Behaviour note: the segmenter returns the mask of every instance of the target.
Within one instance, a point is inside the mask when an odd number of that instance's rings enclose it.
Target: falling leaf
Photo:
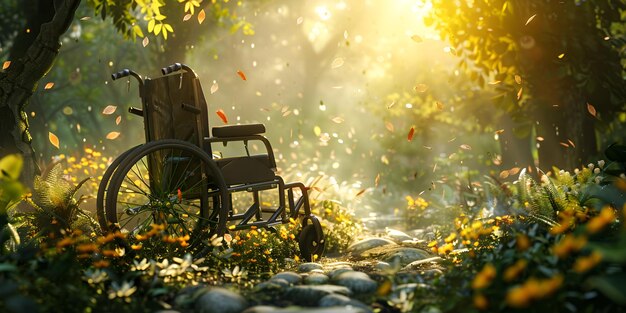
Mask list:
[[[462,144],[461,146],[460,144],[460,148],[466,150],[470,150],[472,149],[470,145],[466,144]]]
[[[344,65],[344,59],[342,58],[336,58],[332,61],[331,68],[334,69],[338,68]]]
[[[506,179],[510,174],[508,170],[502,170],[504,171],[500,172],[499,177],[503,179]]]
[[[494,164],[495,165],[501,165],[502,161],[502,159],[500,155],[495,156],[492,160],[492,161]]]
[[[344,39],[348,39],[348,37],[349,35],[347,30],[345,30],[343,35]]]
[[[574,149],[576,147],[574,143],[569,139],[568,138],[568,142]]]
[[[496,131],[495,134],[497,135],[501,134],[506,130],[502,129],[500,129]]]
[[[299,25],[303,23],[304,18],[300,16],[300,17],[297,18],[296,23]]]
[[[523,92],[523,87],[521,87],[518,92],[517,95],[517,100],[520,100],[522,96]]]
[[[110,115],[114,113],[116,111],[117,107],[117,106],[112,105],[108,105],[103,109],[102,114],[106,115]]]
[[[391,103],[387,105],[387,109],[389,109],[393,107],[396,103],[395,99],[394,101],[391,102]]]
[[[226,124],[228,123],[228,121],[227,117],[222,109],[220,109],[216,111],[216,113],[225,125]]]
[[[520,75],[515,75],[515,81],[516,83],[521,85],[522,83],[522,79]]]
[[[407,139],[410,143],[413,139],[415,130],[414,127],[411,127],[408,134]]]
[[[109,132],[106,136],[106,139],[113,140],[119,137],[120,133],[121,132],[111,131],[113,132]]]
[[[428,150],[432,150],[432,147],[428,146],[426,146],[424,145],[423,147]]]
[[[437,163],[435,163],[433,167],[433,171],[432,169],[433,173],[436,171],[437,167]]]
[[[179,203],[182,202],[182,194],[181,189],[177,189],[177,196]]]
[[[121,121],[121,116],[117,116],[116,120],[115,121],[116,125],[119,125]]]
[[[11,61],[6,61],[3,63],[2,70],[5,70],[10,67],[11,63]]]
[[[359,191],[355,196],[356,197],[357,197],[363,194],[366,190],[367,189],[363,189]]]
[[[540,136],[539,135],[536,139],[536,140],[541,142],[544,141],[544,138]]]
[[[435,103],[438,110],[442,111],[444,108],[444,106],[442,102],[438,101],[435,102]]]
[[[217,82],[214,82],[212,86],[211,85],[210,93],[213,94],[218,91],[219,87]]]
[[[423,40],[420,36],[416,35],[412,35],[414,36],[411,36],[411,39],[416,42],[419,43],[423,42]]]
[[[417,84],[414,88],[415,91],[419,93],[422,93],[427,91],[428,90],[428,86],[424,84]]]
[[[525,24],[525,26],[529,24],[536,16],[538,14],[535,14],[533,15],[529,18],[528,19]]]
[[[567,148],[570,146],[566,143],[562,142],[560,142],[560,146],[561,145]]]
[[[390,122],[386,121],[385,124],[386,129],[391,132],[394,132],[395,130],[395,129],[394,125]]]
[[[53,88],[53,86],[56,84],[53,82],[48,82],[44,87],[45,91],[46,90]]]
[[[81,16],[80,21],[85,21],[90,19],[92,17],[86,16],[82,17]]]
[[[143,47],[146,47],[149,43],[149,39],[146,35],[146,38],[145,36],[142,42]]]
[[[587,104],[587,108],[589,113],[594,117],[596,117],[596,113],[597,113],[595,108],[592,104],[588,103]]]
[[[189,20],[192,16],[192,14],[186,14],[183,18],[183,22],[185,22]]]
[[[564,53],[560,53],[562,54],[558,55],[558,59],[563,59],[565,55]]]
[[[343,121],[344,123],[344,119],[340,117],[335,117],[331,120],[334,122],[338,124],[342,123]]]
[[[490,85],[496,85],[501,83],[501,81],[499,80],[494,81],[487,83]]]
[[[519,173],[520,169],[519,167],[514,167],[510,169],[509,172],[510,175],[515,175]]]
[[[239,70],[237,72],[238,76],[239,75],[242,80],[246,81],[247,79],[243,71]]]
[[[49,140],[53,146],[55,146],[58,150],[59,148],[59,140],[57,136],[51,132],[49,132]]]
[[[376,187],[378,187],[380,180],[380,174],[379,172],[375,178],[375,182],[374,180],[375,186]]]
[[[205,19],[206,15],[205,11],[204,10],[203,8],[198,14],[198,23],[201,24],[202,24]]]

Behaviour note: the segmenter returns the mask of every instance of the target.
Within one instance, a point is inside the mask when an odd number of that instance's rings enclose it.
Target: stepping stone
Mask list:
[[[395,242],[389,239],[377,237],[370,237],[357,242],[352,244],[348,247],[348,251],[354,256],[358,256],[362,255],[365,251],[373,249],[378,247],[390,245],[397,246]]]
[[[341,294],[346,296],[351,294],[350,289],[340,286],[326,284],[324,285],[307,285],[293,286],[287,290],[284,298],[298,305],[309,306],[317,306],[320,299],[327,295],[332,294]]]
[[[318,285],[325,284],[329,281],[329,277],[326,275],[322,273],[317,273],[313,272],[304,278],[304,283],[308,285]]]
[[[300,273],[303,273],[310,272],[317,269],[318,270],[322,270],[323,268],[323,266],[319,263],[311,262],[307,262],[309,263],[303,263],[298,266],[298,270],[296,270]]]
[[[398,264],[403,267],[415,261],[426,259],[431,257],[431,254],[424,250],[415,248],[410,248],[402,247],[400,248],[394,249],[386,253],[382,259],[385,262],[392,264]]]
[[[423,270],[426,266],[439,263],[443,260],[441,257],[435,256],[436,257],[432,257],[420,260],[414,261],[410,263],[402,268],[402,271],[408,271]]]
[[[387,230],[386,228],[386,237],[388,237],[397,243],[401,243],[404,241],[413,241],[414,239],[413,237],[401,231],[393,229],[388,228]]]
[[[269,280],[282,279],[286,281],[291,284],[298,284],[302,281],[302,277],[298,274],[294,272],[287,271],[276,274]]]
[[[223,288],[215,287],[210,289],[196,300],[195,305],[195,312],[202,313],[239,313],[247,308],[248,306],[247,300],[237,293]]]
[[[371,279],[366,273],[355,271],[348,271],[338,275],[332,280],[339,285],[344,286],[350,289],[354,295],[370,294],[377,290],[377,282]]]
[[[243,313],[367,313],[371,312],[358,307],[350,306],[338,306],[319,308],[313,308],[291,307],[283,308],[271,306],[254,306],[242,312]]]
[[[372,312],[371,308],[362,302],[355,299],[352,299],[346,296],[337,294],[332,294],[324,297],[320,300],[318,305],[321,307],[329,307],[342,306],[344,307],[349,306],[356,307],[362,309],[366,312]]]

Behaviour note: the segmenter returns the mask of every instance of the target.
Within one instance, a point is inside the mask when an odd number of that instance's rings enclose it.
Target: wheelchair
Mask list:
[[[129,112],[143,117],[146,142],[124,152],[111,163],[103,175],[96,198],[97,219],[104,232],[115,230],[137,235],[147,231],[155,225],[164,225],[169,235],[196,238],[206,231],[213,235],[222,236],[230,231],[260,228],[269,228],[290,222],[301,223],[301,229],[297,239],[303,259],[310,261],[315,255],[322,256],[324,249],[324,235],[318,218],[312,214],[306,186],[299,182],[285,183],[282,177],[276,175],[276,160],[270,143],[264,135],[266,129],[264,124],[229,125],[209,128],[208,108],[197,74],[186,64],[177,63],[161,69],[163,76],[155,78],[142,77],[131,69],[125,69],[112,75],[113,80],[132,76],[139,82],[139,95],[142,100],[142,108],[129,107]],[[225,147],[230,143],[243,143],[245,154],[222,158],[212,147],[221,144]],[[234,208],[233,195],[242,195],[249,200],[243,208]],[[264,149],[263,154],[250,154],[249,143],[259,143]],[[271,192],[275,195],[273,203],[261,200],[261,192]]]

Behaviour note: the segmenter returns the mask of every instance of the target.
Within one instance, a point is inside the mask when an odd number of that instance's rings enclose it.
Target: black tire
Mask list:
[[[153,224],[165,225],[165,233],[176,237],[188,235],[194,240],[205,227],[210,227],[212,232],[222,235],[225,231],[228,213],[230,209],[228,201],[214,200],[217,198],[226,199],[228,195],[227,186],[217,166],[208,154],[198,147],[187,142],[173,139],[168,139],[147,143],[135,149],[121,162],[110,181],[106,196],[106,220],[122,231],[135,235],[142,234],[151,230]],[[214,194],[212,203],[221,205],[218,207],[209,207],[208,191]]]
[[[140,146],[136,146],[128,150],[123,153],[111,163],[103,175],[99,185],[96,201],[96,211],[98,222],[103,232],[107,232],[110,228],[110,226],[106,218],[106,214],[104,205],[106,197],[106,191],[109,185],[110,180],[115,171],[123,160],[135,149]]]
[[[318,234],[317,229],[314,224],[308,224],[303,226],[302,230],[298,238],[300,253],[304,260],[309,262],[313,261],[314,255],[318,255],[316,259],[318,259],[323,255],[325,247],[325,241],[323,238],[323,234]]]

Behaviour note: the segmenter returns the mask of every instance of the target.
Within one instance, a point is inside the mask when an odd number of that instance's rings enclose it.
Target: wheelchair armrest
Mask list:
[[[204,144],[209,145],[213,143],[222,143],[225,145],[229,142],[243,142],[245,143],[249,141],[261,141],[265,147],[266,150],[270,168],[277,168],[275,158],[272,147],[267,138],[261,135],[255,134],[254,135],[240,136],[218,137],[204,137]],[[264,127],[262,124],[255,124],[260,125]]]
[[[234,137],[238,137],[263,134],[265,132],[265,128],[264,124],[245,124],[243,125],[234,125],[214,127],[212,129],[212,133],[214,137],[223,138]]]

